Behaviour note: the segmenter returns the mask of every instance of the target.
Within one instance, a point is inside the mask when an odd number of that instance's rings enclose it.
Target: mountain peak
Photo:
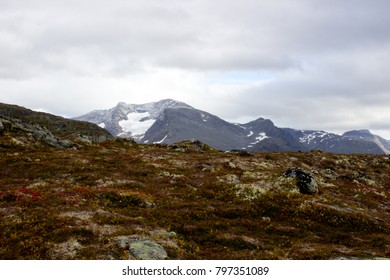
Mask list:
[[[146,132],[161,115],[166,108],[187,108],[194,109],[185,103],[171,99],[164,99],[159,101],[142,104],[129,104],[125,102],[120,102],[113,108],[105,110],[96,110],[76,118],[78,120],[83,120],[95,123],[106,129],[114,135],[126,138],[132,138],[137,141],[141,140]]]
[[[124,102],[119,102],[116,107],[126,107],[128,104]]]
[[[344,137],[357,138],[363,139],[375,137],[374,136],[368,129],[357,129],[359,130],[354,130],[348,131],[343,134]]]
[[[367,134],[372,135],[371,131],[367,129],[356,129],[358,130],[353,130],[345,132],[344,134],[354,133],[361,134]]]

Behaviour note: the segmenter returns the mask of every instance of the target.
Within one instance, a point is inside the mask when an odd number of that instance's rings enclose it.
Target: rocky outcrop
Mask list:
[[[121,248],[129,251],[129,258],[133,258],[145,260],[163,260],[168,258],[167,252],[165,250],[162,246],[148,239],[135,236],[120,236],[117,240],[117,245]]]
[[[71,148],[86,144],[90,144],[99,143],[114,139],[109,133],[93,124],[90,124],[79,121],[69,120],[63,118],[29,110],[17,106],[0,104],[0,135],[6,134],[10,136],[13,142],[26,147],[43,144],[58,148]]]
[[[64,139],[60,139],[54,136],[50,130],[45,127],[35,124],[21,121],[17,119],[11,118],[5,118],[3,117],[0,121],[1,122],[0,131],[4,132],[5,131],[16,134],[21,133],[31,137],[36,141],[40,141],[50,146],[60,148],[69,148],[77,145],[75,143],[69,140]],[[5,123],[5,125],[2,124]]]
[[[316,181],[312,175],[309,172],[299,168],[291,168],[286,171],[283,175],[288,178],[295,178],[296,180],[296,184],[299,188],[300,192],[303,194],[308,194],[312,195],[318,193],[318,186]]]
[[[94,144],[113,139],[112,135],[106,130],[95,124],[81,121],[73,120],[50,114],[41,112],[36,112],[20,106],[0,103],[0,118],[7,120],[16,125],[12,125],[10,128],[14,127],[25,130],[26,132],[34,134],[37,140],[47,142],[48,145],[54,146],[65,147],[69,145],[69,140],[81,142],[86,139]],[[64,142],[61,142],[61,138]]]

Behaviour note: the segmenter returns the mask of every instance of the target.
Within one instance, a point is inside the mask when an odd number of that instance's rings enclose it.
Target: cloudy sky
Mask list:
[[[297,0],[150,0],[135,1],[127,0],[0,0],[0,102],[16,104],[69,117],[77,116],[95,109],[111,108],[121,101],[129,103],[145,103],[171,97],[228,120],[245,122],[260,117],[271,118],[277,126],[301,129],[319,129],[339,133],[352,129],[367,128],[390,140],[390,16],[390,0]]]

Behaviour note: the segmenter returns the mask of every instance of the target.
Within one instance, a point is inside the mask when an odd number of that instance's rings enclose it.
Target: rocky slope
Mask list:
[[[261,118],[245,124],[238,124],[230,123],[216,116],[204,111],[198,110],[184,103],[168,99],[157,102],[137,105],[120,103],[112,109],[94,111],[76,119],[92,122],[106,128],[114,135],[119,137],[132,138],[140,143],[161,143],[170,144],[184,140],[197,139],[220,150],[245,150],[250,152],[271,151],[301,151],[320,150],[335,153],[359,153],[382,154],[389,153],[388,142],[380,137],[352,137],[351,134],[338,135],[321,131],[298,130],[287,128],[278,128],[269,120]]]
[[[37,145],[44,144],[55,147],[72,147],[78,142],[87,142],[96,143],[109,140],[113,138],[110,133],[94,124],[87,122],[72,120],[49,114],[40,112],[36,112],[23,107],[0,103],[0,133],[7,136],[15,143],[22,145],[26,144],[28,147],[33,141]],[[5,146],[5,141],[1,141],[4,143]]]
[[[309,152],[259,153],[251,154],[241,151],[227,153],[218,151],[198,141],[189,141],[168,145],[158,144],[146,145],[123,139],[118,139],[94,144],[83,142],[69,150],[48,146],[44,139],[28,138],[26,131],[3,129],[9,124],[2,121],[0,136],[0,259],[369,259],[390,258],[390,158],[384,155],[339,155],[317,151]],[[17,140],[24,136],[23,146]],[[254,123],[250,128],[256,133]]]

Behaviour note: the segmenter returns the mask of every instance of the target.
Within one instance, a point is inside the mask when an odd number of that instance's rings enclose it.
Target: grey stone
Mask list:
[[[4,130],[4,126],[0,118],[0,132]]]
[[[167,254],[164,248],[160,245],[150,240],[145,239],[147,240],[139,240],[135,241],[130,244],[130,250],[135,257],[140,259],[147,260],[160,260],[167,259]]]
[[[118,238],[118,243],[117,243],[119,247],[124,249],[129,250],[130,255],[137,259],[148,260],[163,260],[169,258],[164,248],[160,245],[148,239],[133,237],[128,237],[124,236]]]

